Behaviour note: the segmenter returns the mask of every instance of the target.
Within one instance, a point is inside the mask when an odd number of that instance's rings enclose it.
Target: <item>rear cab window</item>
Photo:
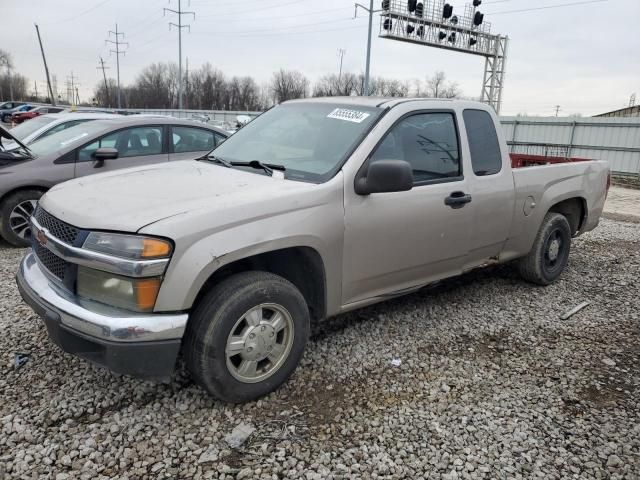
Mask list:
[[[467,109],[463,113],[463,117],[468,140],[471,157],[472,168],[476,176],[485,176],[497,174],[502,170],[502,156],[493,118],[489,113],[483,110]]]

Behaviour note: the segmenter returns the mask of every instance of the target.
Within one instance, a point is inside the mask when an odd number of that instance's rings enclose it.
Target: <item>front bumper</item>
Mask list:
[[[24,300],[44,319],[51,340],[64,350],[119,373],[146,378],[167,378],[173,370],[188,318],[188,314],[136,314],[79,299],[53,284],[42,271],[33,253],[29,252],[23,259],[16,277],[19,290]]]

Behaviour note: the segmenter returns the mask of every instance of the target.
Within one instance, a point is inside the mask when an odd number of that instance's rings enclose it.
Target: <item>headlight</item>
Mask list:
[[[162,280],[158,277],[148,278],[133,278],[125,277],[84,267],[78,267],[77,291],[78,295],[87,299],[94,300],[112,306],[138,312],[149,312],[153,310]]]
[[[92,232],[88,236],[83,245],[83,248],[98,252],[123,258],[138,260],[147,259],[165,258],[170,256],[172,251],[172,247],[171,243],[165,240],[137,235],[129,235],[112,233]]]

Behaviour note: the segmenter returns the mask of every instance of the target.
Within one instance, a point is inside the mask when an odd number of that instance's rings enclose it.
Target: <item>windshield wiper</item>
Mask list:
[[[253,160],[249,162],[229,162],[232,166],[236,166],[249,167],[256,169],[262,169],[268,174],[272,176],[274,170],[278,170],[283,172],[286,171],[286,167],[282,165],[266,163],[263,163],[257,160]]]
[[[227,160],[217,156],[211,155],[209,155],[203,158],[206,159],[206,160],[221,164],[222,165],[228,168],[232,168],[233,164]]]
[[[213,155],[209,155],[202,158],[209,161],[217,163],[229,168],[236,167],[248,167],[256,169],[262,169],[268,174],[272,176],[274,170],[284,171],[287,169],[282,165],[273,164],[267,163],[263,163],[257,160],[253,160],[249,162],[230,161],[218,156]]]

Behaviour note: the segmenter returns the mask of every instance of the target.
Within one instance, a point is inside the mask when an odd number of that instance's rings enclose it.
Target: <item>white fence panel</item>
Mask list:
[[[523,117],[500,117],[511,151],[520,151],[529,144],[547,145],[566,151],[568,156],[605,160],[609,162],[612,171],[622,174],[640,175],[640,118],[563,118]]]

